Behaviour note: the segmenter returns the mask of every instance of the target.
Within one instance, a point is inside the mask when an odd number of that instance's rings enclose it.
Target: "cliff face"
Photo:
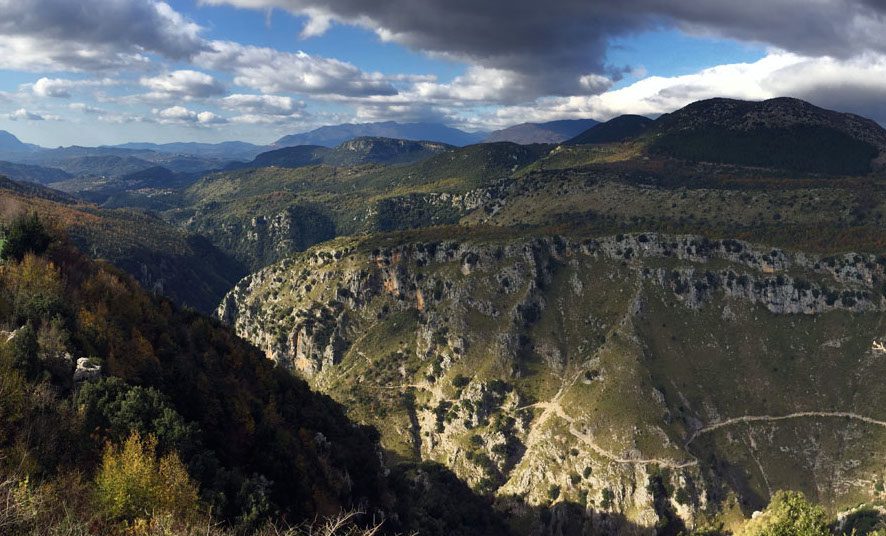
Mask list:
[[[277,263],[244,279],[228,294],[216,314],[280,365],[292,370],[344,404],[354,418],[378,426],[385,447],[404,457],[442,462],[479,491],[494,494],[507,510],[554,503],[576,506],[588,523],[601,523],[615,512],[642,527],[667,518],[698,525],[711,517],[727,521],[762,506],[775,488],[799,488],[833,509],[874,497],[883,476],[886,391],[877,380],[886,370],[883,353],[876,349],[886,336],[885,258],[854,254],[828,258],[755,247],[736,240],[713,241],[697,237],[644,234],[581,239],[559,237],[420,241],[394,247],[342,239]]]

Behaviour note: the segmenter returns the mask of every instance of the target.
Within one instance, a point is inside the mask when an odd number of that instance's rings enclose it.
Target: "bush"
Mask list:
[[[38,324],[47,319],[51,319],[58,316],[65,317],[66,308],[63,294],[64,286],[56,265],[42,258],[27,253],[19,263],[12,263],[5,267],[0,282],[6,303],[11,307],[9,323],[15,325],[21,325],[28,322]]]
[[[110,377],[85,383],[75,395],[75,403],[84,419],[87,429],[99,431],[113,442],[122,442],[134,431],[144,436],[155,437],[158,449],[161,454],[175,451],[184,456],[186,460],[200,448],[199,429],[195,424],[186,422],[170,405],[168,400],[155,388],[128,385],[118,378]]]
[[[0,256],[3,260],[10,259],[21,261],[25,254],[30,252],[39,255],[46,251],[52,240],[50,235],[35,212],[30,215],[22,215],[14,219],[7,229],[5,239],[0,249]]]
[[[763,514],[748,522],[736,532],[736,536],[829,536],[829,532],[824,511],[820,506],[811,504],[802,493],[789,491],[778,491],[773,496],[768,507]]]
[[[96,498],[99,509],[106,517],[113,520],[130,521],[141,518],[148,519],[157,514],[171,515],[178,519],[189,519],[196,513],[198,505],[197,489],[179,458],[174,452],[158,459],[156,455],[157,440],[152,436],[143,437],[134,431],[121,446],[106,445],[102,463],[96,478]]]

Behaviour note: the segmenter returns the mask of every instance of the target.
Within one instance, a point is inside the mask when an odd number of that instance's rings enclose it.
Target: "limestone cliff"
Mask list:
[[[726,523],[763,505],[774,488],[799,487],[832,509],[875,497],[883,473],[886,392],[876,380],[886,369],[875,344],[886,336],[884,257],[850,254],[828,258],[755,246],[739,241],[650,234],[600,237],[473,238],[469,240],[424,239],[393,245],[341,239],[280,262],[243,279],[226,297],[217,315],[266,352],[267,356],[345,404],[354,418],[377,425],[387,448],[401,456],[440,461],[479,491],[497,496],[503,508],[564,503],[596,525],[617,515],[642,527],[670,517],[694,526],[716,519]]]

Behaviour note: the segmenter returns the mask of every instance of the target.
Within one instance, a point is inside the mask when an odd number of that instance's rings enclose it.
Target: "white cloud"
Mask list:
[[[629,113],[653,116],[675,110],[695,101],[715,97],[726,97],[749,100],[761,100],[782,96],[799,97],[818,105],[842,111],[850,111],[870,117],[886,124],[886,56],[867,54],[848,60],[806,57],[774,49],[757,62],[719,65],[687,75],[671,77],[650,76],[623,88],[592,96],[548,97],[539,99],[528,105],[500,107],[492,112],[472,116],[466,113],[461,116],[465,123],[479,126],[498,127],[526,121],[544,121],[575,117],[591,117],[602,120]]]
[[[219,100],[219,104],[226,109],[240,111],[249,114],[267,114],[273,116],[287,116],[297,112],[305,107],[304,101],[298,101],[288,96],[268,95],[233,94]]]
[[[182,106],[174,106],[163,109],[156,109],[152,112],[158,117],[158,121],[163,124],[175,124],[198,125],[207,126],[228,123],[227,119],[209,111],[196,112],[188,109]]]
[[[386,95],[396,94],[396,90],[382,75],[375,73],[365,73],[349,63],[334,59],[315,56],[302,52],[290,53],[264,47],[249,46],[229,41],[212,41],[212,50],[200,53],[193,61],[204,68],[232,72],[235,76],[234,82],[239,86],[252,88],[267,94],[291,92],[319,95],[327,94],[353,96]]]
[[[274,125],[301,124],[309,115],[300,113],[295,113],[287,115],[244,114],[232,117],[229,121],[233,123],[252,125]]]
[[[77,88],[115,85],[116,81],[108,78],[97,80],[75,80],[43,77],[38,80],[29,86],[34,95],[42,97],[67,98],[71,97],[71,91]]]
[[[151,100],[182,99],[186,100],[206,98],[224,94],[225,90],[224,86],[210,75],[201,72],[190,70],[179,70],[152,77],[143,77],[140,81],[141,85],[152,91],[146,97]]]
[[[86,114],[97,115],[106,113],[105,110],[80,102],[68,104],[71,110],[79,111]]]
[[[150,61],[146,56],[137,52],[124,52],[107,45],[96,45],[50,40],[27,36],[0,36],[0,68],[4,69],[31,72],[64,71],[94,71],[125,68],[135,69],[144,68]]]
[[[21,120],[28,121],[42,121],[46,120],[53,121],[59,121],[63,119],[60,116],[39,112],[30,111],[24,108],[20,108],[7,114],[8,119],[15,121]]]
[[[309,9],[304,12],[308,17],[308,21],[304,26],[299,36],[303,39],[323,35],[331,26],[333,18],[321,10],[317,9]]]

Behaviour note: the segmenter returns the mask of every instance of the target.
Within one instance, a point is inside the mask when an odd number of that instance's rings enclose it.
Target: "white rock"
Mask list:
[[[90,358],[79,358],[77,361],[77,365],[72,379],[76,382],[85,381],[96,379],[101,376],[101,366],[90,364]]]

